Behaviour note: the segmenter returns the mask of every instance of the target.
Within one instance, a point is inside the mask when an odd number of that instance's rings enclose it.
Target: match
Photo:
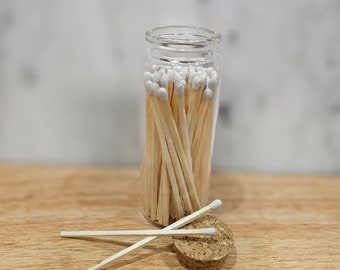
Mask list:
[[[191,229],[165,230],[160,230],[162,229],[156,230],[113,230],[91,231],[61,231],[60,234],[61,237],[76,237],[99,236],[171,236],[194,235],[212,235],[216,232],[214,228],[201,228],[197,229]]]

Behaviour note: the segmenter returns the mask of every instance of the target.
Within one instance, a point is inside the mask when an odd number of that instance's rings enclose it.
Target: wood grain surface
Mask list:
[[[140,205],[139,169],[92,168],[84,167],[56,166],[0,165],[0,269],[86,269],[141,239],[140,237],[61,238],[58,233],[62,230],[88,230],[151,229],[155,228],[143,216]],[[228,224],[234,234],[235,245],[223,269],[340,269],[340,177],[324,176],[269,175],[215,172],[211,177],[210,200],[218,198],[223,201],[223,205],[211,213]],[[184,269],[175,258],[171,237],[162,237],[116,261],[109,269]]]

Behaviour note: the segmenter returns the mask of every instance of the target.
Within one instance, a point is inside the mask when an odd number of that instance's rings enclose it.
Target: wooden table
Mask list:
[[[109,237],[78,239],[59,238],[60,230],[150,229],[154,228],[142,215],[140,207],[140,192],[139,173],[137,169],[94,168],[46,166],[0,165],[0,269],[85,269],[141,239],[140,237]],[[211,181],[210,199],[220,198],[224,204],[212,213],[227,223],[234,233],[235,246],[223,269],[340,269],[340,177],[322,176],[296,176],[229,173],[213,173]],[[110,269],[183,269],[177,260],[173,250],[171,237],[159,238],[145,247],[137,250],[116,261]]]

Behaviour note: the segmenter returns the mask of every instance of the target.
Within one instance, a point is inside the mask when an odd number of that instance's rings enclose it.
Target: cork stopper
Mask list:
[[[222,268],[234,244],[233,236],[232,232],[225,223],[213,216],[208,215],[187,225],[182,228],[189,229],[211,227],[216,228],[216,233],[211,236],[195,235],[197,236],[179,236],[173,237],[176,254],[179,261],[185,268],[192,270],[197,270],[201,269],[210,270],[217,270]]]

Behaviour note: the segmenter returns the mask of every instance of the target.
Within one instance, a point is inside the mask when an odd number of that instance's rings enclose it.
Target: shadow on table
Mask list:
[[[232,269],[235,264],[237,260],[237,250],[235,246],[234,246],[231,251],[226,260],[225,266],[221,269],[226,270]]]
[[[125,256],[114,261],[108,266],[104,269],[112,270],[110,269],[118,269],[118,268],[133,264],[138,264],[139,261],[144,260],[160,253],[167,253],[166,255],[168,258],[171,253],[174,253],[172,244],[167,244],[163,246],[159,246],[157,243],[154,245],[150,243],[132,253]],[[71,238],[86,241],[109,244],[111,245],[120,246],[124,249],[135,244],[138,240],[125,241],[108,239],[104,238],[88,237],[69,237]],[[115,253],[113,251],[112,255]],[[98,263],[101,261],[99,259]],[[102,260],[107,259],[103,258]]]

